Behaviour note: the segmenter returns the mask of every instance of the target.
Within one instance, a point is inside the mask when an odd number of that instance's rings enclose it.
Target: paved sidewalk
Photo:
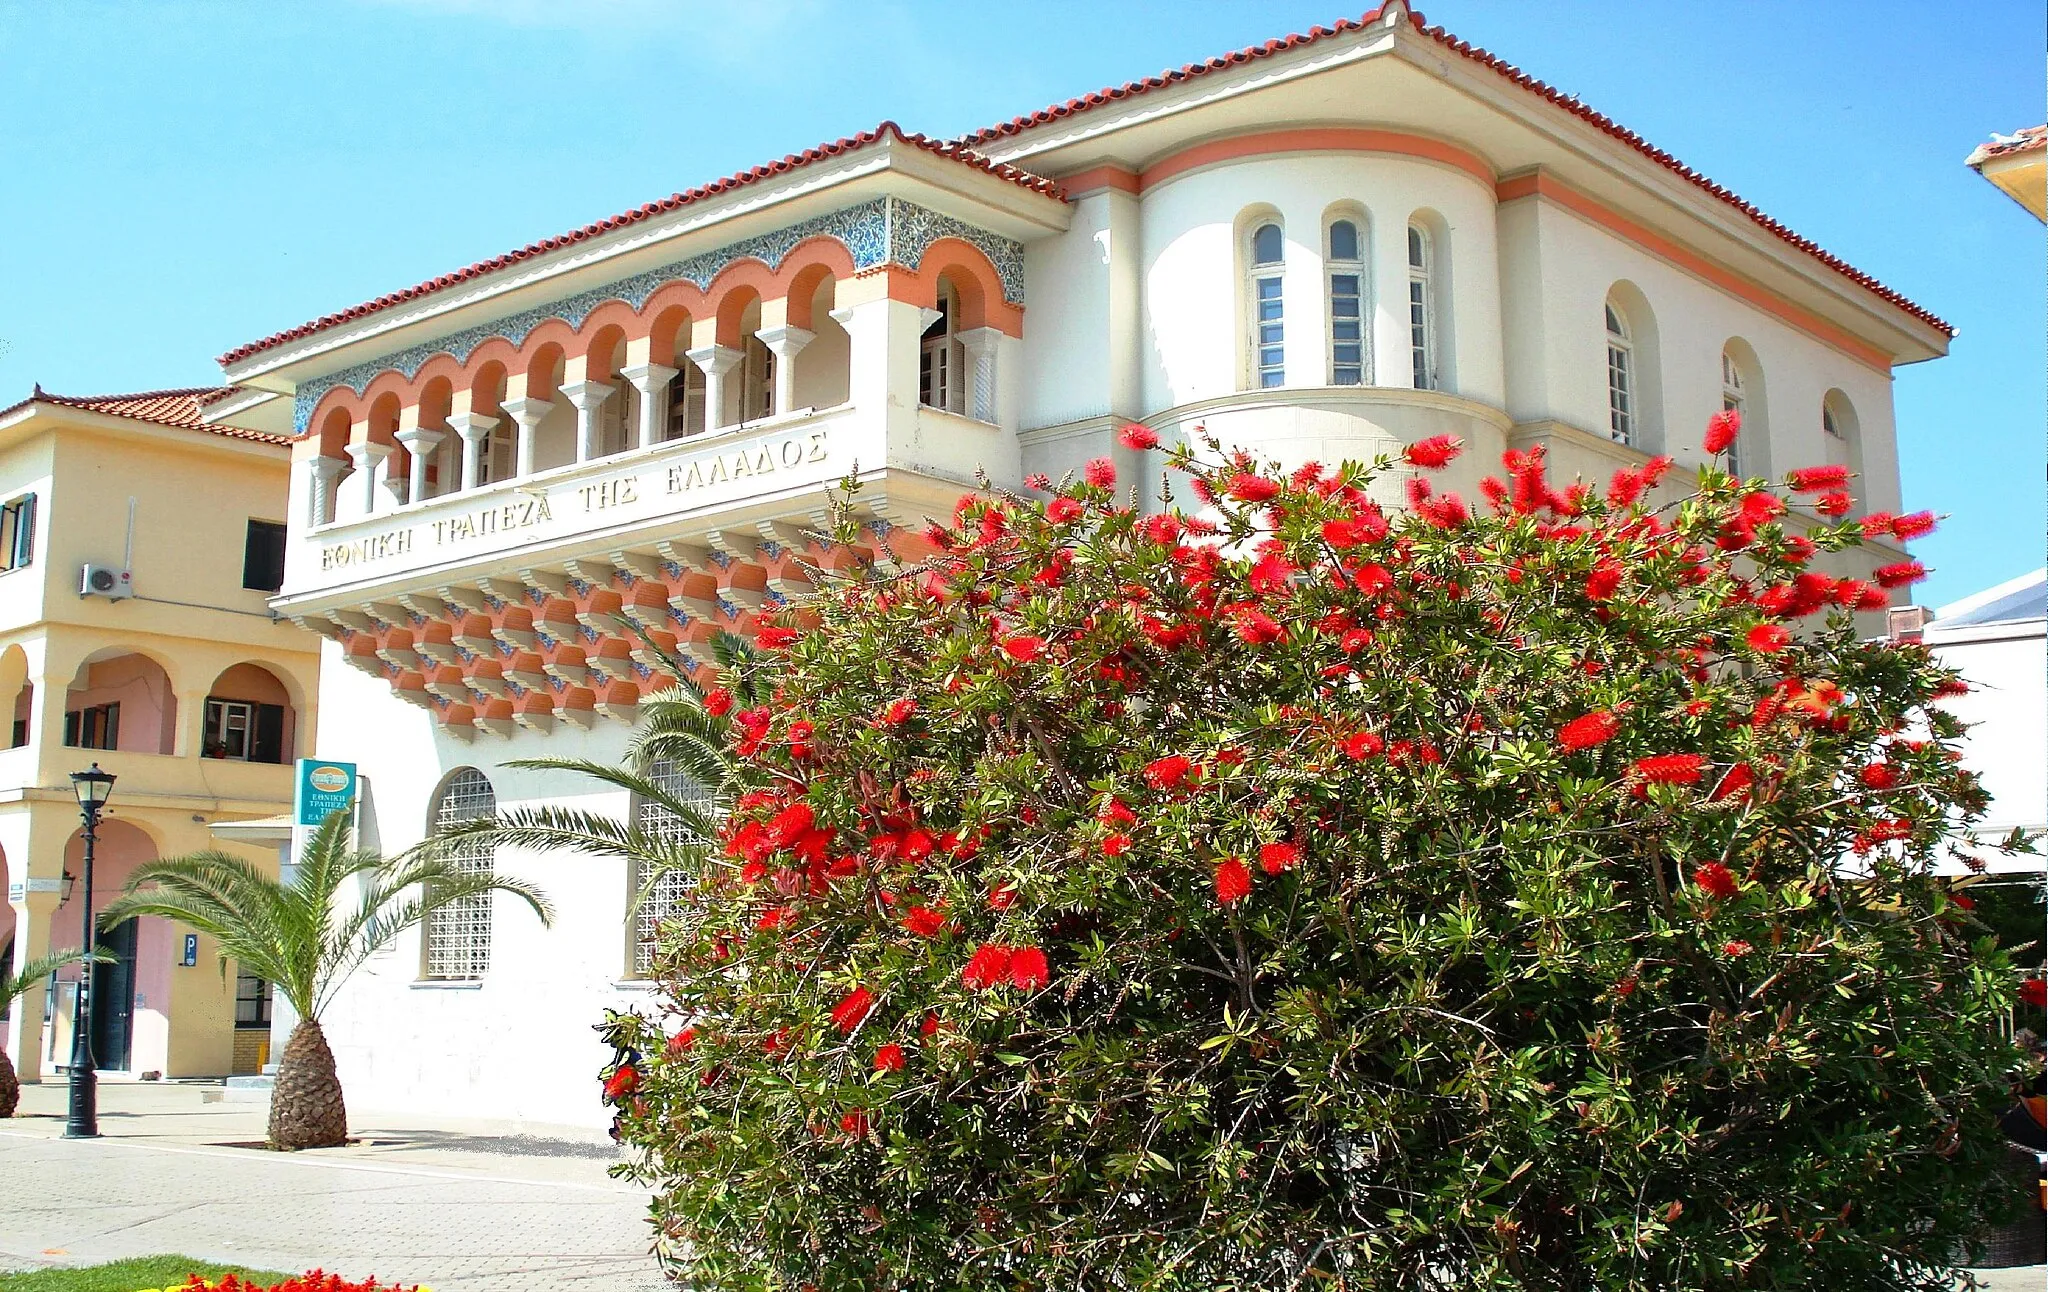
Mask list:
[[[438,1292],[478,1292],[588,1284],[653,1290],[663,1285],[647,1251],[646,1192],[605,1175],[614,1155],[608,1141],[588,1130],[442,1121],[427,1124],[373,1115],[351,1118],[361,1144],[285,1155],[235,1145],[262,1141],[265,1104],[204,1102],[206,1086],[105,1084],[100,1090],[102,1140],[61,1139],[64,1089],[57,1085],[24,1087],[22,1111],[0,1127],[0,1269],[88,1263],[167,1252],[288,1271],[319,1267],[348,1275],[427,1284]]]

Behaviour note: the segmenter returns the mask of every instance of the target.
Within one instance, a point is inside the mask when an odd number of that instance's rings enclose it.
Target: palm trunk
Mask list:
[[[0,1118],[11,1118],[19,1102],[20,1086],[17,1073],[4,1047],[0,1047]]]
[[[344,1145],[347,1138],[347,1119],[342,1089],[337,1076],[334,1058],[318,1022],[302,1018],[295,1026],[283,1051],[271,1099],[268,1132],[269,1147],[284,1151]]]

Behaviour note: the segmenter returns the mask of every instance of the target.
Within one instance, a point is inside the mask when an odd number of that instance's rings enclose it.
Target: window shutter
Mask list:
[[[33,555],[36,503],[36,495],[28,494],[20,500],[17,522],[14,563],[16,567],[30,565]]]
[[[257,704],[255,708],[255,717],[249,761],[278,765],[285,761],[283,752],[284,710],[282,706],[271,704]]]

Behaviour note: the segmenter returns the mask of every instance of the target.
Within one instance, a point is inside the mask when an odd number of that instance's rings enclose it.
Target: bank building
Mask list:
[[[1695,465],[1710,414],[1739,406],[1743,472],[1836,461],[1859,473],[1861,507],[1900,510],[1891,371],[1945,353],[1951,328],[1604,116],[1392,2],[1364,16],[1070,101],[948,141],[885,124],[449,273],[234,349],[208,417],[293,436],[280,614],[322,638],[316,755],[359,765],[365,837],[396,850],[455,820],[543,801],[627,815],[643,805],[508,763],[538,756],[620,757],[642,698],[668,680],[638,631],[699,669],[718,631],[744,636],[849,556],[816,541],[831,486],[857,469],[861,543],[882,558],[917,560],[925,518],[947,514],[978,468],[1004,487],[1111,456],[1125,481],[1157,480],[1158,464],[1115,444],[1115,427],[1142,419],[1170,440],[1196,425],[1285,463],[1363,458],[1446,433],[1472,447],[1447,482],[1468,492],[1504,448],[1543,445],[1558,476],[1597,479],[1661,452]],[[628,916],[638,877],[607,861],[505,848],[468,862],[530,877],[558,903],[551,930],[510,899],[445,910],[355,977],[325,1021],[350,1101],[357,1106],[601,1125],[594,1023],[604,1008],[647,1004],[647,945],[665,897]],[[1836,558],[1859,575],[1900,555],[1880,545]]]

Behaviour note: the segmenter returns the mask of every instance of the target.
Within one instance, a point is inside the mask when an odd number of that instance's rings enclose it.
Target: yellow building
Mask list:
[[[2048,125],[2023,128],[2011,136],[1994,135],[1991,141],[1978,146],[1965,161],[1968,165],[2039,219],[2048,220]]]
[[[18,965],[47,949],[78,946],[82,919],[80,814],[67,776],[95,762],[118,777],[99,835],[93,897],[96,910],[118,893],[139,863],[213,846],[241,849],[274,868],[275,851],[219,842],[209,832],[213,822],[273,816],[289,810],[295,753],[312,748],[311,700],[317,693],[317,640],[273,616],[265,601],[280,584],[289,463],[288,435],[216,424],[209,418],[233,403],[231,392],[207,389],[82,398],[47,395],[38,388],[31,398],[0,411],[0,712],[13,715],[0,752],[0,862],[9,900],[0,910],[0,950]],[[202,1077],[257,1070],[267,1038],[267,985],[218,972],[210,938],[189,947],[184,929],[147,918],[108,933],[103,942],[120,960],[95,970],[96,1063],[103,1072]],[[9,1055],[26,1080],[68,1065],[75,969],[46,993],[31,993],[1,1026]]]

